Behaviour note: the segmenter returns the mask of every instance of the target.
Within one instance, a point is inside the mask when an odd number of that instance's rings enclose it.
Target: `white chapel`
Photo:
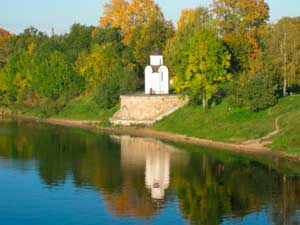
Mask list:
[[[152,94],[156,95],[165,94],[169,94],[169,71],[167,67],[163,65],[163,58],[162,54],[158,51],[154,51],[150,56],[150,65],[148,65],[145,69],[145,94]]]

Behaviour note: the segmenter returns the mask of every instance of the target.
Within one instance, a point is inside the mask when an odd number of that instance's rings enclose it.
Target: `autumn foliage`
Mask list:
[[[111,0],[106,5],[105,3],[103,16],[100,19],[100,27],[111,26],[116,28],[120,28],[124,35],[124,43],[128,44],[135,29],[139,26],[147,24],[150,20],[159,19],[164,19],[163,14],[161,10],[157,4],[152,0],[133,0],[130,2],[123,0]]]
[[[0,28],[0,104],[36,108],[42,108],[46,114],[57,113],[64,109],[71,100],[86,96],[91,97],[98,107],[112,109],[118,102],[120,94],[143,90],[144,68],[149,62],[149,56],[154,49],[163,51],[166,65],[169,69],[172,81],[171,90],[176,93],[189,96],[192,102],[206,107],[224,100],[235,106],[244,107],[257,111],[276,103],[280,96],[300,89],[300,65],[299,18],[283,18],[275,24],[269,24],[269,6],[264,0],[214,0],[211,6],[207,8],[200,6],[196,8],[183,10],[175,28],[172,21],[166,20],[160,7],[152,0],[108,0],[104,7],[97,27],[74,24],[68,34],[48,36],[32,27],[17,35],[12,35],[7,31]],[[261,90],[255,94],[251,93],[257,89]]]

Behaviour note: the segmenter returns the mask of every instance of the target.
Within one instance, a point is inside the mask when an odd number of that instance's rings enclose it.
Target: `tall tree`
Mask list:
[[[133,51],[136,61],[140,66],[144,68],[147,64],[149,60],[149,56],[153,51],[158,49],[160,50],[164,50],[167,42],[174,34],[174,30],[173,25],[170,21],[161,20],[153,19],[155,20],[151,20],[144,26],[139,30],[138,38],[135,43],[135,47]]]
[[[166,61],[169,66],[170,70],[170,74],[173,76],[182,76],[184,75],[188,65],[188,58],[189,40],[196,32],[200,32],[207,29],[211,30],[213,29],[212,24],[212,19],[207,8],[199,7],[200,8],[193,9],[183,10],[179,20],[178,20],[176,33],[175,33],[174,37],[168,40],[167,45],[165,51]]]
[[[9,96],[10,100],[14,101],[18,101],[22,100],[21,97],[24,91],[30,87],[31,85],[31,71],[30,73],[31,58],[32,56],[27,52],[23,50],[20,50],[10,55],[7,65],[6,70],[7,68],[7,84]]]
[[[32,82],[35,88],[42,97],[48,98],[54,100],[58,99],[60,96],[67,95],[68,92],[74,88],[76,79],[76,75],[73,70],[71,63],[68,59],[67,55],[60,51],[61,46],[51,39],[44,43],[35,53],[33,58],[32,75]]]
[[[73,24],[71,28],[70,33],[66,34],[64,38],[63,45],[64,51],[68,56],[71,62],[74,62],[77,58],[80,52],[83,51],[88,51],[90,50],[90,46],[92,42],[92,32],[94,28],[90,26],[87,26],[79,24]]]
[[[110,26],[121,29],[124,34],[124,43],[128,44],[135,29],[140,25],[144,25],[152,19],[163,19],[163,15],[158,5],[152,0],[131,0],[130,3],[124,0],[109,0],[111,1],[104,6],[104,11],[103,15],[100,19],[100,27]]]
[[[219,34],[222,35],[223,39],[228,46],[233,56],[233,71],[235,72],[244,71],[249,69],[249,61],[251,58],[255,58],[262,45],[262,40],[266,33],[266,25],[269,18],[269,8],[267,4],[264,0],[213,0],[212,9],[216,17],[215,21],[218,27]]]
[[[300,43],[299,39],[300,31],[300,17],[292,18],[287,17],[280,20],[275,24],[271,26],[271,31],[267,43],[267,53],[271,59],[273,65],[274,65],[277,72],[280,76],[283,82],[282,87],[284,97],[285,96],[288,88],[291,88],[296,85],[300,86]]]
[[[219,89],[219,84],[231,79],[231,75],[228,71],[231,56],[225,47],[214,32],[208,30],[206,31],[198,32],[189,40],[188,59],[188,64],[184,76],[176,76],[175,81],[176,92],[188,94],[191,100],[197,102],[201,101],[204,108],[208,107],[208,102]]]

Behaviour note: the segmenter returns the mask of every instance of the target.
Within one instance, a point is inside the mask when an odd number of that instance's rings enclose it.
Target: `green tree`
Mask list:
[[[174,34],[174,29],[172,23],[169,21],[161,20],[153,19],[155,20],[150,20],[147,24],[139,29],[139,33],[138,38],[135,43],[134,53],[133,53],[136,61],[140,66],[144,68],[148,63],[149,59],[149,55],[155,50],[160,49],[160,50],[164,50],[166,45],[167,40],[173,36]]]
[[[23,50],[21,50],[14,53],[9,57],[6,69],[7,69],[7,84],[9,99],[12,101],[22,101],[22,97],[25,91],[30,89],[31,85],[32,77],[30,70],[31,62],[31,55]]]
[[[138,85],[138,81],[137,76],[132,69],[133,68],[127,66],[122,63],[122,49],[120,46],[121,43],[114,43],[108,42],[100,45],[96,44],[93,48],[90,54],[86,55],[82,55],[77,62],[75,67],[77,72],[85,79],[87,84],[86,89],[87,92],[93,92],[99,105],[104,108],[111,108],[118,102],[119,96],[121,92],[132,91],[136,89]]]
[[[63,50],[65,53],[69,58],[70,62],[74,62],[77,58],[80,52],[85,51],[89,51],[91,46],[92,40],[92,32],[94,28],[90,26],[87,26],[79,24],[73,24],[69,33],[64,36],[63,43]]]
[[[3,69],[0,69],[0,82],[1,80],[0,85],[0,104],[5,104],[7,101],[7,95],[6,97],[8,89],[7,84],[7,72],[5,68],[1,68]]]
[[[284,96],[287,94],[287,90],[300,85],[300,43],[299,39],[300,31],[300,17],[292,18],[287,17],[280,20],[273,26],[271,26],[269,37],[267,43],[267,53],[272,62],[275,68],[274,73],[278,73],[281,78],[282,82],[282,92]]]
[[[244,107],[252,111],[256,112],[270,107],[276,104],[278,100],[276,94],[277,89],[277,85],[272,74],[262,73],[258,73],[250,78],[244,81],[236,81],[231,83],[230,87],[227,91],[228,96],[227,100],[231,105],[239,107]]]
[[[56,50],[48,54],[36,55],[33,61],[34,62],[33,71],[33,82],[34,86],[41,96],[53,99],[53,100],[57,99],[61,96],[66,94],[72,87],[75,76],[74,72],[71,65],[67,59],[66,55],[59,51]]]
[[[109,75],[112,67],[118,64],[120,59],[118,58],[119,52],[117,48],[111,43],[106,43],[99,45],[95,45],[92,49],[91,53],[87,55],[82,55],[76,63],[75,67],[77,72],[82,76],[83,76],[87,83],[87,89],[92,89],[94,88],[105,79],[105,77]]]
[[[189,39],[197,32],[208,29],[212,29],[212,19],[207,8],[199,7],[199,8],[187,10],[183,10],[180,18],[177,24],[177,29],[173,38],[170,38],[167,43],[164,53],[166,57],[166,63],[170,68],[170,74],[173,76],[179,76],[184,75],[187,68],[188,63],[188,59]]]
[[[178,93],[187,93],[192,101],[198,102],[201,101],[204,108],[208,107],[208,102],[218,90],[220,84],[231,79],[231,74],[227,72],[230,65],[230,58],[231,56],[222,43],[217,37],[215,33],[211,31],[202,31],[195,34],[189,41],[188,58],[188,64],[184,76],[176,76],[175,81],[175,88]]]

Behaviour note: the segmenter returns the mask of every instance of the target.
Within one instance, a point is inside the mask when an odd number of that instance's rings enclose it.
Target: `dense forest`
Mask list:
[[[176,25],[166,20],[160,7],[152,0],[110,0],[105,6],[97,27],[74,24],[69,33],[58,35],[54,33],[50,36],[31,27],[16,36],[0,28],[0,106],[27,109],[38,109],[42,116],[57,115],[65,109],[71,101],[88,97],[93,99],[93,104],[99,108],[110,109],[118,105],[119,94],[142,90],[143,86],[143,69],[148,63],[149,53],[158,49],[164,52],[166,63],[171,73],[173,92],[189,96],[191,103],[201,105],[206,108],[226,100],[231,106],[247,108],[252,111],[259,111],[276,104],[280,97],[295,93],[299,90],[300,80],[300,18],[285,17],[274,23],[269,23],[269,6],[262,0],[214,0],[209,8],[201,7],[183,10]]]

